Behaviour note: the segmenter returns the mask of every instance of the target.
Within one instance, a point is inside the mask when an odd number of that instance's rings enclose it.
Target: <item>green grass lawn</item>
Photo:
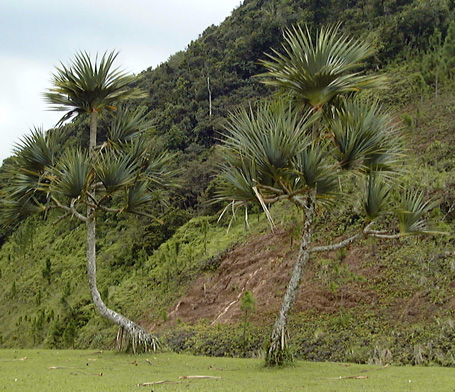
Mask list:
[[[292,391],[331,392],[368,391],[373,392],[419,392],[455,392],[455,369],[435,367],[388,367],[326,363],[297,362],[292,366],[281,369],[264,369],[262,360],[248,359],[214,358],[172,354],[152,354],[133,356],[113,352],[38,350],[0,350],[0,391],[17,392],[31,391],[35,392],[88,391],[98,392],[161,391],[225,391],[232,392],[267,391],[294,392]],[[167,383],[139,386],[142,383],[150,383],[168,380]],[[182,378],[186,376],[207,376],[212,378]]]

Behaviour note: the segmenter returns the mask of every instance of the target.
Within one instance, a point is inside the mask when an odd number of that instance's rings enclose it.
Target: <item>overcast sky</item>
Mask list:
[[[0,0],[0,162],[12,154],[13,146],[34,127],[52,128],[63,113],[49,111],[41,95],[50,85],[51,75],[60,63],[68,64],[76,52],[82,50],[94,54],[114,50],[120,51],[115,64],[126,71],[137,74],[149,67],[155,67],[176,52],[182,50],[211,24],[220,24],[233,10],[241,4],[242,0],[34,0]]]

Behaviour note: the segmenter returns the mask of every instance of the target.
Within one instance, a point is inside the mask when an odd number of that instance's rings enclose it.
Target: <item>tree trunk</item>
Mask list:
[[[87,213],[86,229],[87,233],[87,271],[91,295],[96,309],[100,315],[110,320],[119,326],[128,333],[132,340],[132,347],[134,353],[139,345],[146,351],[151,349],[154,350],[158,349],[159,345],[157,338],[135,323],[122,315],[108,308],[102,299],[97,287],[96,268],[96,226],[95,211],[88,206]],[[91,114],[90,137],[89,153],[92,158],[95,154],[97,125],[98,113],[93,111]]]
[[[303,207],[305,220],[299,252],[283,301],[282,306],[273,328],[269,343],[269,346],[266,355],[266,364],[269,366],[278,366],[282,365],[287,361],[291,360],[286,339],[286,330],[289,313],[293,305],[300,286],[302,275],[310,257],[313,226],[313,221],[316,195],[316,191],[310,191],[308,197],[305,201]]]
[[[137,324],[120,314],[108,308],[103,301],[97,288],[96,269],[96,226],[94,217],[92,214],[86,222],[87,234],[87,271],[90,289],[93,301],[97,310],[100,315],[110,320],[122,328],[123,328],[132,339],[132,346],[133,352],[136,352],[137,347],[140,346],[145,350],[157,350],[159,345],[157,339]]]
[[[93,110],[90,114],[90,124],[89,145],[89,154],[91,158],[93,158],[95,153],[95,149],[97,144],[97,130],[98,116],[98,112],[94,111]]]
[[[207,78],[207,86],[208,90],[209,106],[209,117],[211,120],[212,114],[212,92],[210,86],[210,79],[208,75]]]

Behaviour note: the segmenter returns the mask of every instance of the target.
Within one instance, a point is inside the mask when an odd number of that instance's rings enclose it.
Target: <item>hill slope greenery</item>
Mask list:
[[[454,1],[389,0],[337,1],[246,0],[219,26],[211,26],[195,41],[155,69],[148,69],[141,74],[138,86],[150,93],[140,104],[150,110],[163,146],[175,152],[181,186],[169,194],[168,206],[157,206],[155,213],[165,224],[142,217],[108,217],[99,220],[99,288],[108,305],[160,333],[164,342],[172,349],[199,354],[249,356],[262,354],[264,339],[273,321],[276,305],[273,298],[280,297],[284,283],[264,275],[269,295],[255,296],[256,306],[249,314],[240,309],[241,297],[245,289],[255,293],[259,286],[249,283],[242,287],[233,283],[225,284],[234,296],[230,307],[216,294],[210,301],[219,304],[218,315],[225,311],[226,320],[213,326],[214,314],[205,313],[197,320],[188,321],[185,312],[172,314],[196,285],[203,286],[203,293],[210,293],[209,282],[215,282],[226,270],[223,263],[238,249],[246,249],[257,240],[271,252],[263,257],[285,272],[288,258],[292,258],[300,228],[293,212],[279,205],[272,211],[282,236],[270,235],[269,225],[259,211],[251,211],[248,229],[242,216],[233,221],[228,232],[229,216],[217,222],[221,205],[207,203],[214,195],[217,158],[216,147],[221,137],[223,120],[230,111],[270,95],[273,91],[258,82],[254,76],[263,71],[258,61],[274,49],[280,50],[283,29],[297,23],[305,23],[312,27],[342,21],[342,28],[354,36],[374,42],[378,50],[364,69],[387,74],[390,86],[378,94],[402,123],[409,149],[409,182],[423,185],[426,196],[440,199],[440,207],[433,212],[447,231],[452,232],[455,215],[455,196],[453,174],[455,162],[451,147],[454,141],[455,98],[453,94],[455,51]],[[367,241],[345,252],[323,255],[312,264],[294,313],[292,333],[295,355],[305,359],[367,362],[430,363],[454,365],[455,352],[451,344],[455,332],[454,299],[455,258],[452,234],[444,237],[404,239],[392,243]],[[85,228],[74,221],[63,222],[50,215],[44,220],[38,217],[29,218],[17,228],[3,231],[0,255],[0,347],[105,347],[115,345],[116,329],[97,315],[92,305],[85,275]],[[319,227],[325,237],[342,237],[350,225],[355,223],[356,211],[341,206],[319,218]],[[81,118],[61,129],[70,142],[87,144],[88,120]],[[289,245],[289,255],[275,256],[273,249],[283,248],[283,241]],[[344,228],[334,223],[341,216],[346,216]],[[233,279],[242,275],[242,270],[231,271]],[[2,184],[9,181],[1,172]]]

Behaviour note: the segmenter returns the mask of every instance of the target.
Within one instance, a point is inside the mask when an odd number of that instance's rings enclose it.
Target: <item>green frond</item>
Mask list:
[[[391,189],[388,182],[384,181],[380,173],[371,172],[367,177],[363,187],[361,206],[369,219],[373,220],[377,218],[381,215],[389,211],[390,211],[390,201]]]
[[[143,182],[137,183],[132,187],[128,189],[127,196],[127,204],[126,211],[132,213],[140,213],[143,208],[155,200],[154,196],[149,190],[150,184],[145,181]]]
[[[164,187],[173,187],[177,186],[174,179],[176,171],[171,169],[171,164],[175,159],[175,155],[152,146],[147,155],[143,163],[145,168],[144,176],[153,186]]]
[[[152,139],[143,137],[138,137],[130,140],[124,141],[120,141],[111,145],[112,149],[119,154],[128,155],[129,164],[133,165],[134,164],[145,169],[147,165],[148,158],[148,154],[152,144]]]
[[[369,101],[365,102],[359,99],[346,100],[341,109],[335,110],[335,118],[329,123],[335,147],[335,156],[342,169],[369,169],[387,171],[396,171],[403,156],[403,144],[397,128],[387,114],[381,112],[379,104],[375,101]]]
[[[323,145],[311,143],[311,126],[320,114],[312,115],[309,111],[306,116],[300,116],[288,106],[282,102],[275,105],[268,103],[260,104],[256,111],[240,110],[231,116],[226,126],[227,136],[221,152],[224,162],[221,175],[222,185],[218,195],[218,199],[233,200],[237,202],[260,201],[254,189],[258,189],[261,193],[261,197],[265,200],[277,200],[276,196],[283,197],[304,193],[310,188],[316,188],[319,197],[333,195],[338,186],[338,175],[333,163],[327,160],[330,156],[327,144]]]
[[[144,131],[149,130],[152,126],[152,122],[146,115],[147,107],[139,107],[133,110],[132,108],[122,106],[118,109],[111,125],[108,129],[108,139],[115,143],[128,141],[137,136]]]
[[[279,179],[289,171],[294,156],[309,144],[309,126],[313,123],[316,116],[312,116],[309,111],[304,117],[294,111],[288,103],[281,102],[275,103],[266,102],[258,105],[256,111],[241,109],[231,115],[225,125],[226,137],[224,144],[225,148],[247,159],[255,162],[256,171],[263,177],[268,177],[273,180]]]
[[[329,152],[326,145],[318,144],[311,144],[304,150],[297,154],[294,161],[295,183],[294,188],[305,187],[316,189],[318,196],[327,195],[333,195],[338,190],[338,173],[333,163],[328,161]]]
[[[442,234],[431,227],[431,222],[426,218],[429,212],[438,205],[438,202],[434,200],[425,200],[422,192],[411,190],[405,190],[401,195],[399,207],[396,213],[399,225],[399,230],[402,235],[429,234]]]
[[[62,122],[68,119],[74,114],[87,113],[94,111],[115,110],[118,102],[127,99],[143,98],[147,95],[138,89],[130,88],[131,84],[136,80],[135,76],[127,74],[117,68],[112,67],[118,53],[114,51],[109,53],[104,53],[100,60],[97,55],[93,61],[87,52],[78,52],[68,67],[62,64],[54,75],[52,81],[53,87],[43,94],[45,98],[54,110],[69,112],[59,121]]]
[[[52,172],[54,179],[51,190],[56,193],[62,194],[70,198],[77,198],[87,192],[92,177],[90,161],[87,155],[79,150],[67,150],[62,155],[56,167]]]
[[[175,155],[163,149],[154,137],[149,136],[147,137],[136,137],[126,141],[117,143],[114,147],[119,154],[123,155],[128,165],[135,166],[136,173],[143,179],[147,179],[151,184],[167,186],[173,186],[173,178],[175,174],[171,168]]]
[[[31,195],[44,189],[46,183],[45,174],[35,171],[31,171],[20,166],[17,161],[12,164],[10,163],[3,168],[9,181],[5,188],[6,197],[16,199],[21,198],[25,195]]]
[[[45,168],[54,166],[59,147],[59,138],[57,132],[49,131],[45,132],[40,128],[34,128],[29,135],[24,136],[14,147],[14,153],[19,166],[23,169],[37,174],[43,172]]]
[[[239,202],[258,201],[255,192],[253,188],[258,185],[257,174],[253,168],[245,163],[241,165],[233,166],[227,164],[221,165],[221,172],[219,176],[220,181],[220,185],[217,190],[216,195],[216,200],[222,200]]]
[[[48,195],[47,191],[48,183],[43,175],[21,168],[16,161],[10,162],[3,166],[5,173],[9,179],[8,183],[3,188],[0,197],[0,225],[7,226],[14,226],[21,223],[27,216],[45,211],[48,200]]]
[[[276,51],[266,60],[261,61],[268,71],[258,76],[262,78],[262,82],[293,93],[299,101],[314,108],[319,108],[325,105],[338,95],[358,91],[362,89],[382,87],[384,80],[381,76],[364,75],[354,70],[360,67],[363,60],[373,54],[373,49],[371,45],[361,40],[355,40],[339,32],[340,24],[320,28],[314,40],[310,31],[306,25],[303,29],[299,25],[284,31],[283,53]]]
[[[34,214],[40,213],[45,211],[46,207],[35,199],[31,197],[27,198],[17,199],[13,199],[6,197],[0,197],[0,225],[4,227],[14,227],[19,224],[23,222],[26,218]]]
[[[103,184],[105,193],[109,195],[133,185],[137,177],[136,166],[130,162],[128,155],[118,153],[111,150],[97,155],[93,165],[96,180]]]
[[[36,128],[28,135],[24,136],[20,142],[15,145],[15,154],[12,161],[3,168],[9,180],[3,190],[1,213],[3,222],[9,222],[9,224],[15,224],[15,219],[22,219],[31,214],[45,210],[49,200],[49,188],[51,181],[50,172],[55,164],[58,155],[59,145],[60,147],[58,133],[51,131],[45,132],[41,129]]]

